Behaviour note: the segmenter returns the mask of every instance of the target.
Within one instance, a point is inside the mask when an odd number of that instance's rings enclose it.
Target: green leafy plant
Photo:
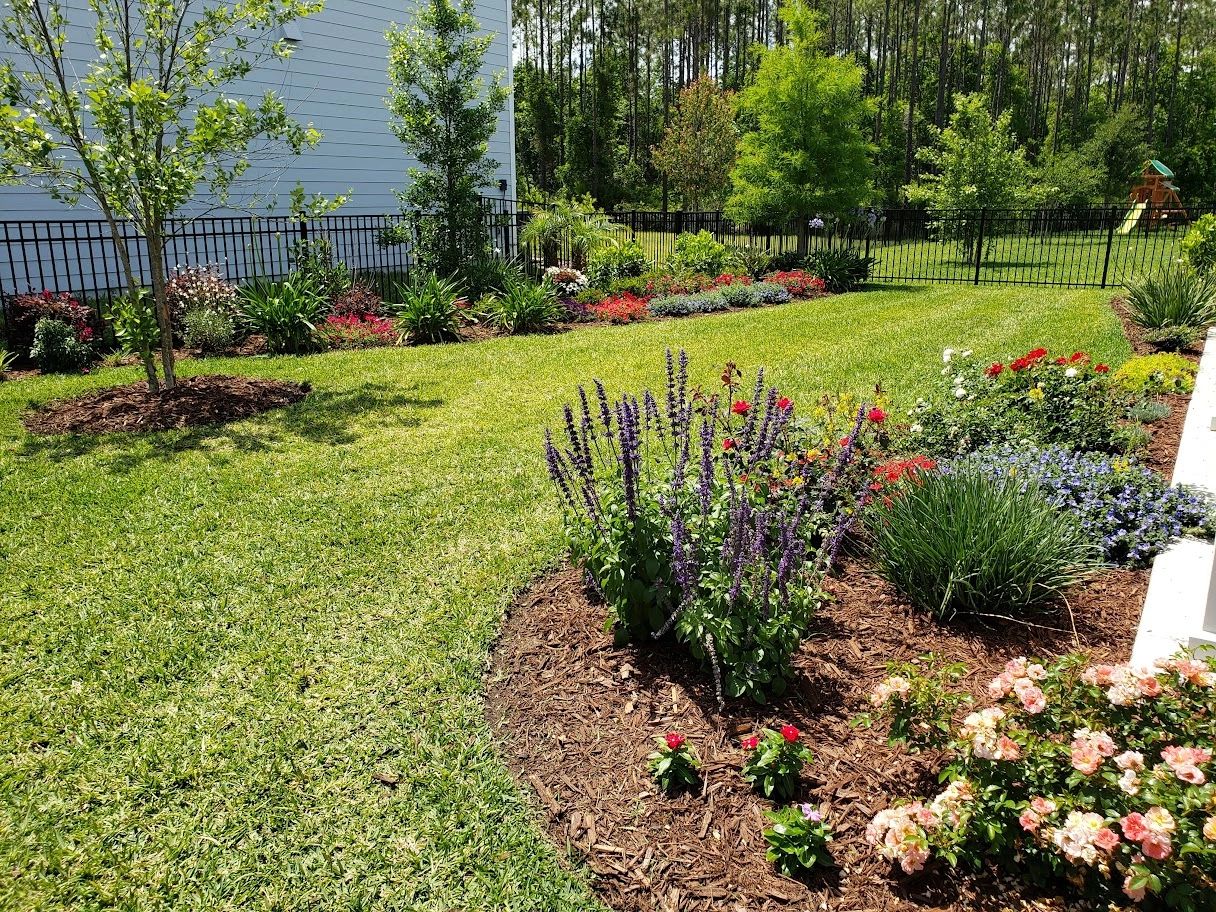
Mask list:
[[[1133,278],[1126,283],[1126,299],[1132,321],[1145,329],[1161,329],[1169,327],[1189,327],[1199,330],[1216,320],[1216,275],[1204,275],[1182,264],[1171,264],[1149,274]]]
[[[786,724],[778,731],[766,728],[760,736],[752,736],[742,741],[742,746],[747,755],[741,771],[743,778],[765,797],[783,801],[791,799],[794,795],[803,766],[813,760],[812,751],[801,742],[799,730],[795,726]]]
[[[737,270],[754,279],[760,279],[772,268],[773,256],[765,249],[756,245],[741,245],[730,248],[729,253],[729,262]]]
[[[115,297],[107,306],[107,314],[116,338],[125,351],[139,355],[145,362],[153,360],[160,333],[154,302],[149,292],[142,288],[133,294],[129,293]]]
[[[665,174],[680,193],[686,210],[699,211],[706,202],[711,208],[720,205],[724,193],[729,186],[730,171],[735,162],[737,134],[733,93],[719,87],[711,77],[703,75],[693,81],[680,92],[676,114],[668,122],[660,143],[653,149],[653,160],[656,167]]]
[[[554,286],[547,280],[538,285],[521,277],[509,282],[498,292],[488,297],[481,306],[484,319],[488,324],[511,334],[540,331],[560,321],[564,315],[564,310],[557,299]]]
[[[458,336],[460,309],[457,305],[459,300],[459,287],[455,281],[442,279],[436,273],[432,273],[421,279],[416,274],[409,282],[399,284],[394,291],[392,311],[404,336],[414,343],[436,343],[455,340]]]
[[[667,263],[672,269],[711,276],[716,276],[724,271],[729,254],[727,248],[715,239],[710,232],[703,230],[695,234],[683,233],[676,237],[673,252]]]
[[[889,662],[886,668],[887,676],[869,696],[876,715],[888,716],[890,722],[889,743],[905,745],[920,750],[944,747],[948,741],[952,731],[950,723],[956,712],[971,701],[968,695],[951,690],[966,674],[966,667],[961,663],[942,663],[930,652],[911,662]],[[869,726],[874,720],[869,714],[858,717],[857,723]]]
[[[236,323],[227,313],[219,312],[207,307],[188,309],[183,319],[185,345],[207,353],[215,353],[225,351],[231,347],[236,337]]]
[[[1195,270],[1204,274],[1211,273],[1216,265],[1216,214],[1209,213],[1196,220],[1182,242],[1180,248],[1183,259]]]
[[[1141,399],[1131,406],[1128,411],[1128,417],[1131,421],[1146,424],[1153,423],[1165,419],[1172,413],[1171,407],[1165,403],[1150,399]]]
[[[832,840],[832,830],[819,811],[809,803],[764,812],[771,825],[765,828],[763,835],[767,845],[766,858],[782,874],[789,877],[796,877],[807,874],[816,868],[831,867],[835,863],[827,846]]]
[[[663,792],[673,794],[683,789],[691,789],[698,785],[700,780],[699,768],[701,763],[694,750],[683,735],[675,732],[669,732],[664,736],[657,738],[659,749],[648,756],[648,769]]]
[[[623,279],[633,279],[641,276],[651,268],[651,263],[643,247],[637,241],[629,241],[614,245],[604,245],[597,248],[588,258],[587,279],[590,287],[610,288],[616,292],[615,283]]]
[[[9,352],[5,347],[0,347],[0,379],[2,379],[5,372],[12,368],[17,359],[17,352]]]
[[[351,287],[352,277],[349,267],[344,263],[334,258],[332,242],[324,236],[298,240],[292,247],[291,254],[295,270],[305,281],[315,287],[322,296],[331,300],[347,290]]]
[[[316,287],[298,274],[283,281],[255,281],[241,288],[241,317],[250,331],[264,336],[268,350],[277,353],[299,353],[313,348],[316,325],[325,312],[328,302]]]
[[[875,258],[863,254],[853,247],[838,246],[830,248],[819,248],[808,255],[805,262],[805,269],[822,280],[827,291],[831,293],[842,293],[852,291],[866,282],[875,263]]]
[[[557,265],[563,249],[569,250],[571,265],[580,268],[592,257],[618,243],[616,233],[620,229],[607,214],[597,209],[590,196],[572,199],[562,196],[548,201],[530,213],[519,234],[520,247],[539,247],[545,266]]]
[[[716,292],[722,299],[728,307],[748,307],[755,306],[758,302],[752,285],[744,282],[734,282],[719,287]]]
[[[719,291],[688,295],[672,295],[655,298],[649,302],[648,306],[651,313],[657,316],[685,316],[693,314],[707,313],[724,310],[730,306],[725,297]]]
[[[1123,364],[1112,376],[1114,383],[1127,392],[1142,395],[1153,395],[1177,393],[1188,393],[1193,390],[1197,369],[1196,363],[1180,355],[1172,353],[1159,353],[1151,355],[1134,357]]]
[[[1098,550],[1074,519],[1053,506],[1035,484],[1009,477],[994,479],[974,465],[962,465],[947,473],[921,473],[891,496],[870,506],[866,522],[873,538],[875,560],[880,573],[915,606],[945,621],[958,614],[1012,620],[1037,610],[1081,579],[1098,563]]]
[[[90,347],[79,339],[75,328],[61,320],[45,317],[37,322],[34,329],[30,357],[44,373],[71,372],[80,370],[92,359],[92,353]]]
[[[1180,351],[1190,348],[1204,336],[1204,330],[1195,327],[1177,326],[1166,326],[1144,331],[1144,340],[1157,349],[1164,351]]]

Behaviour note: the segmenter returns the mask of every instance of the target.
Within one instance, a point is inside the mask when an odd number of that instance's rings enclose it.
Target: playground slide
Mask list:
[[[1118,230],[1118,234],[1123,235],[1129,234],[1134,228],[1141,218],[1146,207],[1146,203],[1140,202],[1134,205],[1122,224]]]

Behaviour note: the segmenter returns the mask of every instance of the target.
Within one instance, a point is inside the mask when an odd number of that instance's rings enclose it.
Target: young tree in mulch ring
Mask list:
[[[659,743],[659,749],[648,756],[648,767],[653,777],[663,791],[668,794],[673,794],[685,788],[690,789],[695,788],[700,782],[699,768],[701,763],[694,750],[683,735],[675,732],[669,732],[664,736],[656,739]]]
[[[58,1],[15,0],[0,25],[8,51],[0,66],[0,182],[24,183],[47,191],[54,198],[73,206],[88,198],[102,213],[119,258],[131,305],[154,309],[164,389],[176,384],[172,323],[166,296],[167,273],[164,255],[170,217],[202,195],[211,203],[233,205],[233,191],[256,155],[262,155],[276,143],[295,155],[320,142],[320,132],[291,118],[282,99],[270,91],[252,104],[232,92],[258,64],[290,56],[291,44],[278,37],[283,26],[321,10],[317,0],[280,0],[274,3],[200,4],[177,0],[146,0],[133,6],[120,0],[87,0],[91,23]],[[87,68],[74,67],[75,52],[69,45],[69,24],[91,31],[96,52]],[[305,203],[302,188],[293,194],[293,211],[319,213],[334,204],[318,196]],[[149,392],[162,389],[155,359],[140,343]],[[145,284],[136,270],[141,255],[149,263],[152,295],[140,295]],[[138,257],[122,223],[132,224],[144,248]]]
[[[823,818],[820,812],[810,804],[806,803],[766,812],[765,816],[773,824],[765,829],[763,835],[768,846],[766,857],[781,874],[791,877],[806,875],[816,868],[835,866],[835,862],[827,846],[833,839],[831,827]]]
[[[813,760],[813,754],[800,740],[800,732],[794,725],[783,725],[779,732],[769,729],[764,730],[761,736],[752,736],[742,741],[742,746],[749,754],[742,768],[742,777],[766,797],[781,800],[789,800],[795,793],[802,767]]]

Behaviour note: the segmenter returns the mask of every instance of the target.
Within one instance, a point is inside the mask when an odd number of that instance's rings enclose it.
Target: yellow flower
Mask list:
[[[1044,393],[1041,387],[1037,386],[1029,390],[1028,397],[1034,402],[1038,402],[1042,401],[1044,397]]]

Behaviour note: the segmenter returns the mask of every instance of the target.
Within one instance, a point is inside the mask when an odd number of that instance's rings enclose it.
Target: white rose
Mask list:
[[[1078,373],[1076,369],[1069,367],[1065,372],[1065,376],[1069,378],[1075,378]]]

